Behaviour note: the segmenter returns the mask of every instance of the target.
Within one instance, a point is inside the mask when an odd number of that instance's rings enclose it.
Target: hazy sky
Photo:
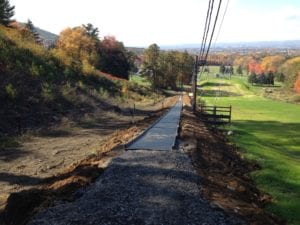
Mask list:
[[[108,35],[113,35],[127,46],[147,46],[153,43],[160,45],[187,44],[188,43],[201,43],[204,26],[205,18],[209,0],[87,0],[83,1],[75,0],[10,0],[10,3],[16,7],[15,11],[16,13],[15,18],[19,21],[23,22],[30,18],[36,26],[54,33],[59,34],[64,28],[77,26],[82,24],[91,23],[99,28],[101,37]],[[277,40],[300,40],[300,0],[230,0],[228,9],[220,35],[216,42],[256,41]],[[223,0],[221,18],[228,0]]]

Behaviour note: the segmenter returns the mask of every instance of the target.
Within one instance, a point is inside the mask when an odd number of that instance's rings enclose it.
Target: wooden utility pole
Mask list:
[[[197,94],[197,83],[198,67],[198,57],[196,54],[195,64],[193,78],[192,87],[193,99],[192,104],[192,108],[194,113],[196,112],[196,108]]]

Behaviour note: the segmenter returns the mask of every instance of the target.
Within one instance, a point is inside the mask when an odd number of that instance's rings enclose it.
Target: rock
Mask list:
[[[238,185],[237,181],[230,181],[227,186],[228,189],[233,191],[237,191],[236,190],[238,187]]]
[[[237,189],[238,192],[245,192],[246,190],[246,189],[243,185],[239,185]]]

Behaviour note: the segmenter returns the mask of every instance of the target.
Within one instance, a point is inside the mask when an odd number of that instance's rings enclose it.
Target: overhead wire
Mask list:
[[[217,34],[214,42],[214,48],[216,45],[216,43],[218,39],[223,25],[224,21],[228,8],[230,0],[227,0],[227,1],[223,15],[221,21]]]
[[[203,35],[200,51],[200,55],[199,53],[200,58],[201,60],[205,51],[207,38],[208,34],[211,21],[211,17],[213,9],[214,1],[215,0],[209,0],[209,4],[208,6],[206,18],[204,30]]]
[[[208,10],[209,14],[208,22],[208,26],[205,26],[206,29],[204,34],[205,38],[204,43],[201,44],[201,46],[203,46],[200,50],[200,60],[203,60],[200,62],[204,62],[205,63],[201,64],[202,67],[200,72],[200,76],[203,74],[205,65],[207,64],[207,60],[209,52],[213,38],[215,30],[219,15],[222,2],[222,0],[219,0],[218,8],[216,13],[215,18],[213,25],[213,28],[211,32],[208,46],[206,49],[206,44],[208,36],[210,29],[211,19],[213,11],[214,5],[214,0],[211,2],[213,3],[208,5],[210,6]],[[206,53],[204,52],[206,51]],[[205,53],[205,56],[204,54]]]

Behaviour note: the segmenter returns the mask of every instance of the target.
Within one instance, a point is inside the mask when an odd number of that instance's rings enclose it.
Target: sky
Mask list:
[[[156,43],[161,46],[201,43],[203,33],[206,14],[209,0],[87,0],[83,1],[75,0],[10,0],[10,4],[15,6],[15,19],[21,22],[26,22],[28,18],[38,27],[49,31],[58,34],[67,27],[73,27],[85,24],[90,23],[99,28],[101,38],[108,35],[114,36],[121,41],[127,46],[146,47],[153,43]],[[218,37],[214,42],[220,43],[227,42],[242,42],[288,40],[300,40],[300,0],[222,0],[219,22],[216,29],[216,34],[219,29],[221,20],[226,7],[227,1],[229,1],[226,15]]]

